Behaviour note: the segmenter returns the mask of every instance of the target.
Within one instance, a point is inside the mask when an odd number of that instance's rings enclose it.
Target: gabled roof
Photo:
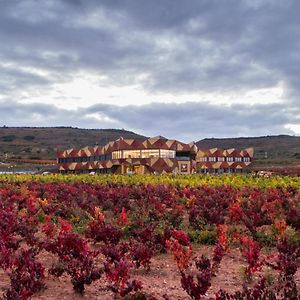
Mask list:
[[[208,156],[216,157],[220,156],[233,157],[253,157],[254,151],[254,149],[252,148],[243,149],[243,150],[231,148],[229,149],[214,148],[208,149],[204,149],[200,148],[197,153],[197,157],[206,157],[204,156],[210,157]]]
[[[188,144],[174,140],[169,140],[164,137],[160,136],[144,139],[125,139],[121,137],[119,139],[110,142],[103,146],[86,147],[79,149],[70,149],[62,151],[57,151],[57,156],[61,157],[82,156],[99,155],[112,152],[113,151],[124,150],[147,149],[162,149],[180,151],[190,151],[196,153],[197,151],[197,146],[193,143]]]

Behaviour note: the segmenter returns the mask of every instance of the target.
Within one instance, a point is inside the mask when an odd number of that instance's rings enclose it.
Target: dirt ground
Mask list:
[[[171,300],[185,300],[190,299],[181,287],[179,274],[177,270],[176,264],[169,254],[163,254],[153,258],[150,271],[138,270],[132,274],[132,278],[138,279],[142,281],[144,291],[156,296],[159,299],[163,299],[163,295],[167,294]],[[113,299],[113,293],[101,290],[105,285],[105,280],[104,278],[91,284],[90,286],[86,286],[86,291],[84,295],[78,295],[73,292],[72,285],[68,276],[63,276],[58,279],[46,274],[46,281],[47,289],[36,295],[31,299],[48,300],[58,299],[62,300],[67,299],[82,300],[86,299],[95,300],[109,300]],[[220,288],[232,292],[240,289],[243,281],[242,272],[242,268],[245,264],[238,249],[233,249],[225,255],[222,261],[218,275],[212,281],[212,285],[207,294],[203,299],[214,299],[214,295]],[[202,246],[194,250],[196,256],[203,254],[211,255],[214,247],[206,246]],[[2,292],[9,286],[9,280],[6,274],[0,272],[0,288]],[[53,257],[47,253],[40,256],[40,260],[46,268],[50,267]],[[297,283],[300,287],[300,272],[296,274]]]

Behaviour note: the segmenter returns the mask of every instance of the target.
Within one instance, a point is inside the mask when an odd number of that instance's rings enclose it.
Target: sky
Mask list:
[[[206,138],[273,135],[280,134],[300,135],[300,0],[42,0],[0,0],[0,126],[71,126],[83,128],[122,128],[149,136],[160,135],[188,142]]]

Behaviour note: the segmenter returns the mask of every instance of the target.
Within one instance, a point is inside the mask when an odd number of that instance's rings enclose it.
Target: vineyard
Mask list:
[[[89,175],[1,175],[0,183],[0,299],[14,300],[39,299],[153,299],[218,299],[300,299],[300,178],[288,176],[257,177],[249,175],[201,176],[195,175],[185,176],[155,175],[151,176]]]

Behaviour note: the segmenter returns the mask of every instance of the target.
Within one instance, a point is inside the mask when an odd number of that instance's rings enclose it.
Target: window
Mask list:
[[[226,157],[226,161],[229,162],[233,162],[234,160],[234,158],[232,157]]]
[[[113,151],[112,154],[112,159],[118,159],[122,158],[122,151],[118,150],[120,151]]]
[[[160,157],[163,158],[175,158],[175,156],[176,152],[173,150],[169,150],[161,149],[160,152]]]
[[[250,157],[243,157],[243,161],[246,162],[250,162],[250,160],[251,162]]]
[[[242,160],[242,158],[240,157],[235,157],[235,162],[241,162]]]
[[[208,157],[208,161],[211,162],[216,162],[216,157]]]
[[[225,157],[218,157],[217,160],[219,162],[224,162],[225,161]]]
[[[129,158],[160,158],[158,157],[165,158],[175,158],[176,154],[176,151],[172,150],[160,149],[145,149],[141,150],[123,150],[113,151],[112,154],[112,159]]]
[[[107,154],[105,155],[94,156],[94,161],[102,161],[109,160],[111,159],[109,155]],[[115,152],[115,156],[121,155],[116,153]],[[119,151],[114,151],[117,152]],[[119,152],[121,152],[120,150]]]
[[[206,157],[200,157],[200,161],[203,162],[207,162],[208,160],[208,158]]]
[[[123,150],[123,158],[140,158],[141,156],[141,150]]]
[[[159,149],[143,149],[145,150],[141,150],[141,157],[144,158],[154,158],[159,157]]]
[[[180,168],[181,172],[182,173],[187,173],[188,169],[188,165],[186,164],[181,164],[181,170]]]

